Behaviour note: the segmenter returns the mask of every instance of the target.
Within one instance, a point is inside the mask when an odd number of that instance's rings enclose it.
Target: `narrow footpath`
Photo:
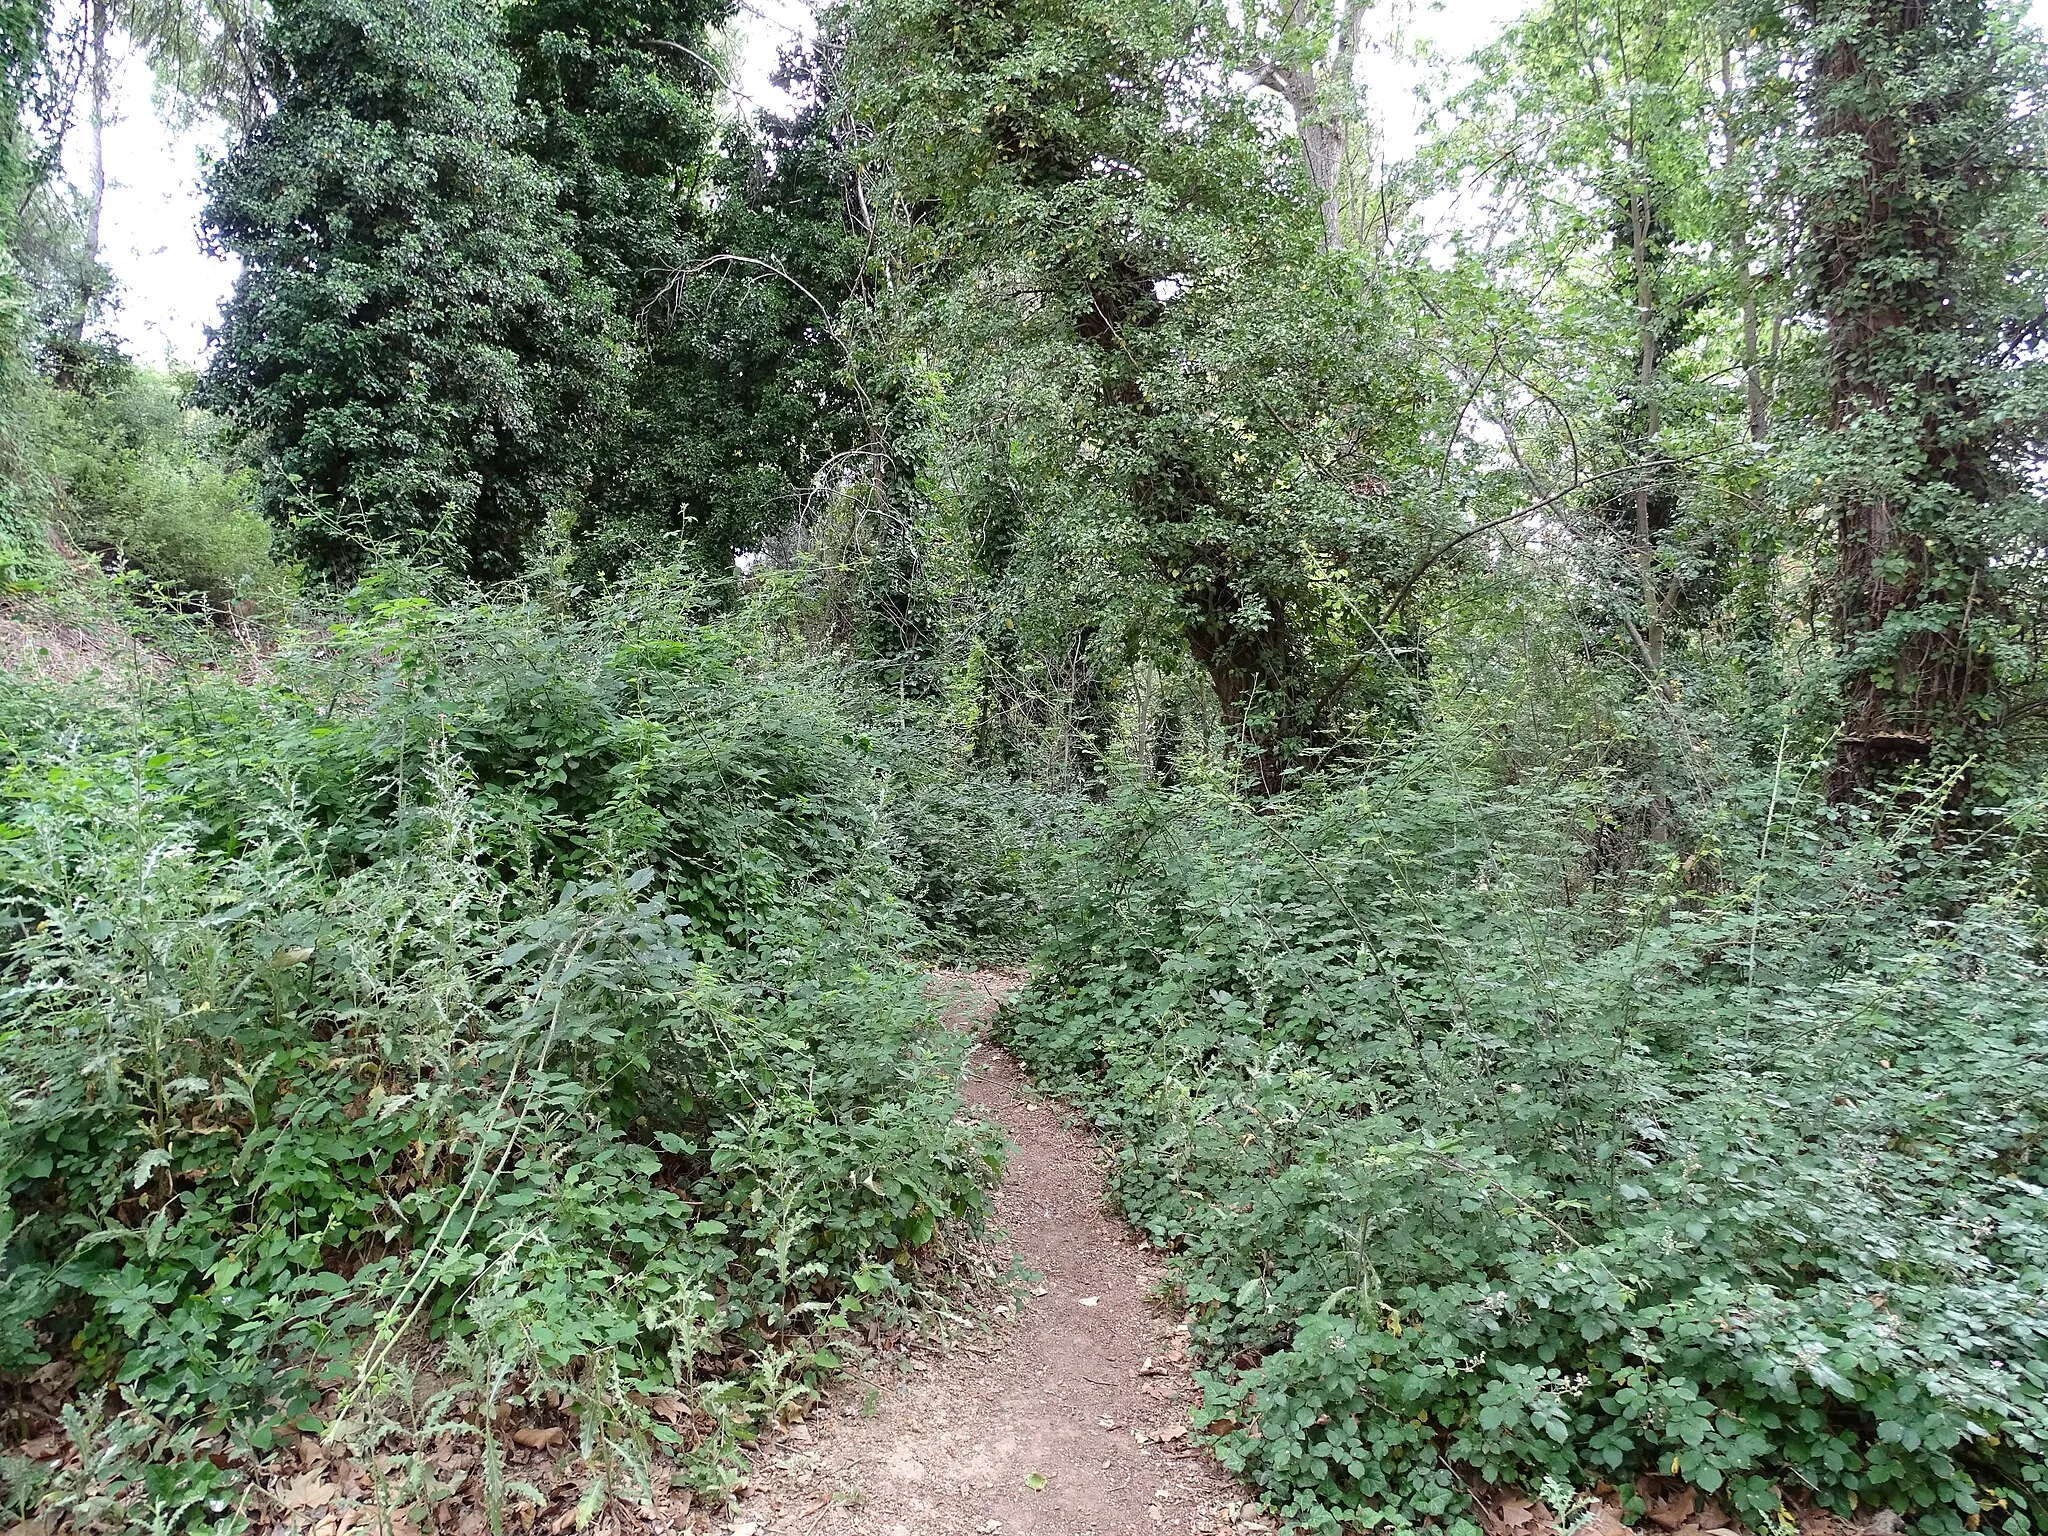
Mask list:
[[[842,1384],[830,1401],[767,1447],[727,1531],[736,1536],[1123,1536],[1127,1533],[1239,1533],[1274,1529],[1212,1457],[1188,1444],[1188,1415],[1198,1396],[1186,1366],[1186,1334],[1154,1295],[1164,1271],[1158,1257],[1105,1208],[1102,1153],[1059,1105],[1036,1094],[1010,1056],[981,1043],[973,1051],[965,1093],[972,1112],[999,1126],[1013,1146],[987,1250],[996,1272],[1011,1259],[1036,1276],[1013,1322],[958,1337],[945,1352],[891,1358]],[[1013,976],[983,972],[940,974],[932,983],[956,1027],[975,1030],[1017,983]]]

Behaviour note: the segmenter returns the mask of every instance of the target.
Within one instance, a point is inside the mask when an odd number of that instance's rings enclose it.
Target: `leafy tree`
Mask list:
[[[927,411],[918,441],[923,486],[954,514],[1008,504],[1007,579],[1053,595],[1053,645],[1085,630],[1109,658],[1171,646],[1200,667],[1261,791],[1277,791],[1289,769],[1326,751],[1394,653],[1381,605],[1412,565],[1431,519],[1396,489],[1415,457],[1419,378],[1390,333],[1385,295],[1325,253],[1321,201],[1278,122],[1252,95],[1221,86],[1252,60],[1223,8],[995,0],[966,7],[923,0],[862,0],[847,8],[847,97],[876,180],[866,196],[906,215],[893,255],[903,392]]]
[[[658,294],[682,258],[684,224],[714,127],[708,100],[718,78],[708,57],[707,28],[731,14],[731,0],[522,0],[504,10],[504,45],[517,70],[517,95],[530,116],[521,146],[557,177],[557,205],[574,219],[573,243],[591,280],[608,289],[622,314],[635,316]]]
[[[29,171],[19,124],[25,98],[39,68],[46,37],[44,8],[35,0],[0,0],[0,111],[11,130],[0,135],[0,579],[11,583],[22,568],[36,563],[43,544],[22,504],[21,481],[23,423],[19,403],[28,365],[25,322],[29,299],[17,258],[20,202]]]
[[[558,206],[571,222],[572,240],[589,280],[603,294],[619,332],[633,340],[628,369],[619,386],[579,423],[603,474],[604,495],[580,511],[583,522],[613,516],[627,482],[644,478],[646,464],[669,447],[638,405],[651,373],[659,373],[657,302],[685,260],[689,228],[702,197],[716,128],[709,98],[717,80],[706,29],[732,11],[723,0],[529,0],[506,9],[506,47],[518,70],[518,95],[529,118],[521,146],[556,177]],[[605,563],[611,570],[646,552],[645,542],[634,537],[625,560]]]
[[[1370,178],[1362,174],[1359,149],[1364,138],[1357,68],[1370,0],[1257,0],[1241,9],[1239,25],[1252,76],[1287,103],[1304,170],[1318,198],[1327,250],[1355,244],[1369,213]]]
[[[216,115],[243,132],[259,120],[266,106],[262,53],[264,28],[270,9],[264,0],[121,0],[120,17],[129,34],[144,46],[161,89],[173,109],[184,116]]]
[[[1597,628],[1645,676],[1656,677],[1719,616],[1742,546],[1769,547],[1770,513],[1759,506],[1751,441],[1764,438],[1768,386],[1758,340],[1765,294],[1754,256],[1766,170],[1750,141],[1776,128],[1777,99],[1774,46],[1744,27],[1738,50],[1728,6],[1709,0],[1692,5],[1538,6],[1482,57],[1482,80],[1458,100],[1461,119],[1437,148],[1444,184],[1475,184],[1489,196],[1493,225],[1451,234],[1462,270],[1444,289],[1443,315],[1474,417],[1494,428],[1505,451],[1476,454],[1569,528]],[[1768,295],[1783,310],[1782,285]]]
[[[47,36],[47,16],[41,0],[0,0],[0,110],[10,130],[0,136],[0,249],[11,253],[15,237],[19,203],[29,171],[23,136],[18,127],[25,100],[40,69]],[[5,317],[11,321],[14,312],[10,304]]]
[[[627,339],[608,293],[589,281],[576,255],[574,222],[558,207],[557,180],[521,150],[513,71],[496,40],[496,9],[475,0],[410,0],[392,7],[351,0],[286,0],[269,28],[267,78],[278,105],[214,173],[207,224],[215,240],[244,262],[208,378],[208,396],[259,435],[266,461],[265,509],[312,564],[346,579],[373,548],[394,543],[494,578],[515,571],[524,543],[554,507],[571,504],[590,477],[590,442],[563,424],[585,419],[623,385]]]
[[[116,301],[114,278],[102,256],[102,226],[108,189],[105,135],[114,118],[114,66],[123,38],[138,48],[156,73],[166,111],[180,115],[215,111],[244,126],[260,112],[262,85],[255,72],[255,43],[262,0],[39,0],[3,24],[12,80],[10,123],[20,124],[20,138],[7,148],[23,176],[13,215],[29,214],[29,250],[45,363],[63,387],[79,389],[105,361],[105,345],[87,339]],[[71,188],[63,172],[67,145],[81,130],[85,137],[83,186]]]
[[[416,177],[406,222],[441,228],[417,253],[473,242],[477,283],[460,319],[440,312],[441,290],[409,270],[415,247],[403,241],[334,253],[359,269],[387,265],[429,312],[394,315],[392,325],[436,357],[413,393],[378,386],[365,409],[445,417],[435,426],[392,423],[394,433],[360,444],[348,474],[277,461],[272,480],[289,506],[320,505],[317,560],[345,573],[352,550],[400,533],[459,550],[476,575],[505,575],[549,508],[610,531],[585,545],[585,566],[612,570],[645,551],[647,537],[690,523],[714,563],[790,515],[785,501],[764,506],[758,479],[776,480],[831,388],[807,374],[798,388],[799,411],[768,409],[781,359],[803,343],[780,313],[719,315],[671,298],[693,258],[751,242],[775,271],[793,257],[757,226],[820,180],[794,126],[771,128],[767,143],[721,159],[710,155],[712,68],[705,33],[731,9],[723,1],[623,0],[613,4],[536,0],[507,8],[496,31],[485,16],[453,13],[451,43],[399,38],[384,55],[335,58],[331,51],[249,143],[268,144],[269,184],[239,216],[244,230],[282,229],[287,249],[295,237],[289,191],[302,176],[282,125],[295,112],[318,116],[338,95],[366,101],[363,122],[398,127],[409,156],[430,167],[463,138],[490,145],[490,171]],[[473,131],[396,100],[385,85],[425,83],[437,49],[476,78],[465,100],[483,122]],[[274,361],[280,383],[325,372],[326,362],[285,356]],[[489,398],[462,410],[461,393],[475,380],[496,380]],[[327,504],[339,499],[391,511],[338,518]],[[827,246],[845,235],[836,207],[819,223]],[[375,204],[386,191],[374,183],[337,192]],[[810,272],[817,288],[843,292],[844,276]],[[464,359],[477,346],[496,355],[484,368]],[[585,505],[585,488],[602,483],[602,509]],[[574,434],[549,430],[557,415],[575,419]],[[424,457],[405,445],[411,437],[436,447]]]
[[[594,570],[618,570],[652,545],[682,536],[708,572],[731,571],[735,552],[755,549],[793,524],[812,495],[829,490],[865,428],[849,376],[848,302],[861,274],[865,249],[847,214],[849,183],[818,83],[817,62],[793,59],[788,79],[810,98],[789,118],[767,113],[729,125],[675,236],[675,253],[654,275],[660,287],[640,302],[642,340],[625,451],[602,499],[587,508],[585,559]]]
[[[2039,563],[2048,523],[2031,476],[2048,424],[2048,387],[2037,357],[2048,314],[2048,249],[2043,249],[2043,145],[2034,114],[2022,109],[2044,86],[2038,49],[2013,12],[1975,0],[1814,0],[1804,15],[1803,42],[1810,147],[1803,207],[1808,302],[1825,328],[1828,428],[1816,468],[1834,524],[1843,714],[1830,780],[1836,795],[1851,795],[1923,766],[1962,774],[1972,755],[2039,709],[2032,658],[2014,642],[2015,607]]]

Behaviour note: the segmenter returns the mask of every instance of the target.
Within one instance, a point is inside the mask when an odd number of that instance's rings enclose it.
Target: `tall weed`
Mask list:
[[[985,1215],[1000,1148],[956,1115],[961,1041],[938,1026],[900,952],[918,924],[897,901],[874,791],[882,771],[824,693],[752,664],[731,633],[698,621],[683,590],[652,579],[582,621],[529,606],[451,606],[400,591],[369,594],[349,620],[280,656],[256,687],[186,674],[136,699],[0,679],[0,1093],[0,1224],[9,1281],[0,1310],[0,1371],[22,1374],[60,1356],[154,1421],[224,1429],[254,1457],[301,1425],[386,1444],[393,1383],[431,1346],[471,1385],[443,1408],[482,1433],[502,1402],[564,1404],[588,1464],[629,1485],[664,1450],[720,1488],[731,1451],[835,1364],[834,1340],[912,1283],[924,1256]]]
[[[2040,910],[2001,877],[1998,854],[1877,837],[1768,786],[1739,785],[1690,849],[1617,870],[1604,779],[1522,773],[1510,783],[1439,741],[1366,778],[1256,811],[1200,790],[1124,793],[1066,864],[1033,983],[1006,1017],[1007,1038],[1040,1073],[1087,1103],[1119,1147],[1114,1187],[1130,1217],[1172,1250],[1206,1360],[1204,1424],[1277,1510],[1310,1530],[1464,1523],[1471,1489],[1481,1482],[1578,1486],[1673,1474],[1724,1497],[1759,1528],[1789,1503],[1905,1511],[1927,1530],[2037,1527],[2048,1451],[2048,1027]]]
[[[72,544],[112,564],[139,572],[163,594],[213,609],[271,607],[286,585],[286,574],[272,558],[270,529],[256,509],[253,470],[235,464],[220,423],[187,403],[190,379],[116,362],[96,372],[82,393],[57,390],[35,379],[23,380],[24,467],[46,520]]]

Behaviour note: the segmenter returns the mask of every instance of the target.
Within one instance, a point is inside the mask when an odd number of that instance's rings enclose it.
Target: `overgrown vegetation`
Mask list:
[[[77,392],[37,390],[29,472],[47,495],[51,524],[64,541],[110,568],[139,571],[167,597],[219,614],[257,611],[281,598],[286,576],[271,556],[271,530],[256,510],[253,471],[232,464],[232,450],[221,423],[189,405],[190,382],[111,359],[89,388]]]
[[[2048,1310],[2044,1310],[2042,912],[2029,891],[2030,836],[1930,850],[1814,804],[1815,764],[1795,764],[1779,789],[1738,759],[1706,769],[1684,856],[1617,864],[1614,778],[1570,764],[1512,774],[1473,734],[1446,732],[1368,776],[1254,813],[1210,791],[1116,797],[1068,863],[1031,989],[1008,1016],[1007,1037],[1034,1068],[1084,1101],[1120,1148],[1115,1187],[1132,1220],[1170,1247],[1207,1361],[1205,1416],[1223,1454],[1307,1530],[1422,1523],[1458,1514],[1479,1484],[1588,1486],[1670,1475],[1724,1498],[1753,1529],[1769,1528],[1786,1504],[1909,1510],[1929,1529],[1960,1530],[1987,1510],[2026,1530],[2048,1491]]]
[[[632,1494],[664,1449],[717,1490],[735,1444],[803,1398],[848,1330],[902,1295],[935,1245],[979,1224],[1000,1158],[988,1134],[956,1119],[959,1038],[939,1029],[901,952],[920,927],[887,859],[889,766],[815,680],[751,661],[741,632],[702,621],[689,587],[642,580],[581,621],[520,603],[461,606],[365,591],[347,621],[274,658],[272,681],[184,679],[147,703],[18,683],[7,690],[4,864],[9,957],[1,1179],[9,1193],[4,1371],[25,1372],[58,1351],[163,1424],[222,1430],[255,1455],[292,1427],[360,1413],[389,1372],[431,1337],[464,1366],[471,1433],[506,1403],[560,1402],[605,1478]],[[635,1403],[684,1402],[666,1422]]]
[[[668,1465],[715,1500],[743,1443],[915,1298],[986,1215],[998,1149],[955,1115],[962,1047],[921,1001],[918,966],[1038,955],[1003,1030],[1112,1142],[1124,1210],[1174,1257],[1216,1449],[1297,1529],[1465,1535],[1504,1487],[1538,1496],[1561,1532],[1598,1496],[1630,1513],[1681,1485],[1775,1536],[1806,1520],[2033,1536],[2048,1498],[2048,1211],[2042,1207],[2048,372],[2048,56],[2019,6],[1982,0],[1533,1],[1462,67],[1410,54],[1438,109],[1393,122],[1405,25],[1357,0],[839,0],[781,63],[790,112],[747,108],[723,0],[0,2],[0,577],[19,674],[0,679],[0,1385],[54,1454],[9,1464],[11,1511],[97,1528],[240,1528],[243,1481],[301,1427],[347,1446],[401,1513],[441,1498],[420,1444],[473,1438],[494,1533],[515,1504],[504,1432],[575,1437],[581,1523]],[[168,105],[231,130],[208,184],[208,237],[243,263],[208,358],[189,376],[127,359],[101,234],[115,61],[146,58]],[[121,638],[37,668],[56,611]]]

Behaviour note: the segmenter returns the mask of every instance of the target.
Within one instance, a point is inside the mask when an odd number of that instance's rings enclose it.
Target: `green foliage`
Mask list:
[[[707,572],[730,572],[734,551],[755,547],[794,513],[787,470],[812,434],[830,436],[826,405],[815,389],[781,400],[778,375],[792,365],[810,383],[801,331],[793,333],[785,318],[797,295],[758,267],[719,267],[703,282],[703,259],[735,254],[776,266],[791,253],[750,235],[746,222],[794,200],[786,188],[817,178],[816,159],[786,135],[772,139],[780,154],[771,167],[744,125],[729,124],[722,139],[710,105],[717,79],[708,31],[733,11],[727,0],[528,0],[506,12],[506,46],[519,71],[520,97],[538,121],[521,142],[556,180],[582,266],[634,340],[629,373],[584,421],[605,493],[578,506],[579,568],[591,576],[612,576],[657,550],[670,559],[679,535]],[[807,268],[800,277],[836,301],[842,289]],[[806,304],[798,319],[816,328],[820,316]],[[835,235],[841,224],[836,205],[823,213]],[[808,208],[792,215],[805,226],[821,214]],[[708,286],[730,302],[701,303]]]
[[[580,266],[573,219],[558,207],[556,177],[519,147],[524,124],[495,8],[458,0],[425,0],[394,8],[338,0],[286,0],[265,31],[274,108],[214,171],[207,224],[215,240],[244,264],[207,377],[205,398],[257,436],[264,453],[263,508],[313,566],[348,578],[379,548],[499,578],[517,573],[526,544],[552,511],[568,508],[588,482],[590,438],[560,427],[601,407],[624,380],[625,323]]]
[[[48,564],[47,544],[31,509],[24,471],[24,439],[29,428],[20,405],[29,372],[31,295],[17,254],[23,201],[30,182],[30,158],[20,125],[26,104],[43,63],[48,17],[40,0],[8,0],[0,6],[0,117],[10,128],[0,139],[0,589],[36,581]]]
[[[1845,699],[1834,781],[1838,793],[1855,793],[1913,768],[1960,776],[2011,724],[2039,708],[2038,653],[2017,639],[2033,619],[2038,590],[2009,573],[2033,566],[2048,535],[2034,474],[2043,443],[2048,380],[2031,340],[2048,317],[2048,249],[2040,131],[2029,103],[2048,81],[2041,41],[2012,8],[1970,0],[1919,6],[1872,0],[1815,5],[1800,36],[1808,131],[1800,189],[1806,238],[1800,256],[1806,301],[1828,326],[1829,431],[1812,444],[1810,469],[1837,527],[1836,606]]]
[[[37,413],[28,450],[32,470],[46,488],[49,521],[71,544],[140,571],[167,594],[224,611],[237,602],[255,604],[274,594],[282,576],[270,558],[271,531],[256,510],[251,472],[224,463],[221,424],[186,403],[189,381],[116,363],[84,394],[30,386]]]
[[[1898,1508],[1925,1530],[2038,1529],[2048,1451],[2048,1207],[2041,1198],[2048,1070],[2041,918],[1995,847],[1934,855],[1861,837],[1773,782],[1739,774],[1697,802],[1692,854],[1616,864],[1616,782],[1492,758],[1449,734],[1367,778],[1250,811],[1212,792],[1126,793],[1109,805],[1048,899],[1053,921],[1030,988],[1006,1017],[1006,1037],[1049,1083],[1081,1097],[1118,1147],[1114,1188],[1134,1223],[1172,1248],[1206,1366],[1204,1423],[1276,1510],[1310,1530],[1358,1522],[1462,1527],[1470,1479],[1532,1487],[1672,1474],[1725,1497],[1758,1529],[1798,1490],[1831,1510]]]
[[[521,0],[505,10],[503,46],[517,70],[518,97],[533,119],[522,140],[523,148],[556,178],[559,205],[573,219],[574,243],[588,277],[608,292],[612,306],[621,316],[634,317],[659,293],[680,260],[682,223],[689,199],[678,195],[678,181],[696,176],[714,130],[707,100],[717,78],[703,46],[706,30],[732,13],[731,0]]]
[[[851,426],[836,313],[860,263],[821,110],[731,128],[715,154],[707,32],[731,8],[720,0],[523,3],[498,12],[440,0],[387,17],[327,0],[296,0],[267,29],[275,108],[251,128],[214,179],[211,229],[245,263],[208,392],[264,445],[264,506],[314,567],[347,578],[376,550],[459,565],[481,578],[513,576],[550,517],[587,535],[578,560],[587,573],[613,575],[679,534],[713,572],[790,523],[819,466],[849,445]]]
[[[423,1325],[467,1383],[463,1434],[489,1424],[497,1402],[564,1393],[592,1462],[630,1480],[663,1445],[720,1488],[729,1451],[830,1365],[833,1333],[903,1294],[923,1256],[984,1216],[1000,1147],[956,1116],[960,1039],[939,1027],[897,950],[917,925],[893,900],[871,751],[817,688],[752,663],[739,633],[696,622],[688,589],[642,581],[584,621],[526,606],[444,606],[385,583],[328,634],[278,656],[270,679],[249,687],[188,675],[145,704],[8,682],[0,889],[6,913],[0,1169],[8,1275],[0,1368],[18,1372],[59,1351],[163,1422],[225,1426],[257,1453],[339,1388],[338,1419],[361,1428]],[[691,1405],[678,1424],[635,1406],[667,1393]]]
[[[241,684],[150,665],[120,695],[0,679],[0,1371],[77,1367],[70,1432],[99,1446],[15,1511],[93,1477],[164,1527],[228,1521],[228,1480],[196,1438],[226,1429],[249,1456],[315,1416],[369,1458],[432,1432],[493,1437],[500,1403],[565,1402],[601,1494],[673,1449],[708,1494],[731,1487],[734,1444],[783,1411],[986,1210],[1000,1149],[956,1116],[961,1044],[922,1003],[909,957],[1039,958],[1008,1038],[1114,1142],[1117,1198],[1175,1259],[1217,1449],[1294,1526],[1466,1535],[1480,1484],[1575,1494],[1654,1475],[1709,1490],[1754,1530],[1891,1509],[1927,1532],[2034,1536],[2048,1495],[2048,1050],[2041,849],[2043,281],[2039,47],[2011,8],[1973,0],[1535,4],[1411,164],[1391,167],[1357,111],[1364,0],[843,0],[791,72],[801,110],[717,126],[708,38],[728,0],[279,0],[210,221],[245,268],[205,390],[242,442],[71,320],[105,293],[68,188],[7,186],[22,285],[0,291],[66,387],[7,390],[4,576],[28,581],[44,500],[69,538],[216,605],[271,582],[250,495],[315,571],[353,580],[381,548],[471,577],[519,578],[544,546],[549,601],[385,569]],[[249,36],[243,0],[207,0],[194,47],[165,41],[188,8],[120,9],[159,65],[191,60],[225,102],[216,44]],[[25,152],[62,120],[37,18],[0,0],[0,89],[27,90]],[[1816,803],[1828,762],[1839,799],[1928,761],[1943,775],[1867,814]]]
[[[1757,615],[1776,543],[1797,533],[1767,489],[1754,441],[1769,436],[1787,391],[1784,193],[1779,133],[1790,88],[1770,65],[1783,28],[1718,0],[1696,5],[1626,4],[1595,10],[1569,4],[1533,5],[1480,60],[1478,76],[1422,158],[1420,187],[1479,186],[1498,212],[1485,223],[1410,231],[1409,260],[1434,238],[1456,253],[1442,274],[1426,274],[1477,411],[1519,445],[1512,463],[1471,447],[1474,487],[1501,516],[1532,500],[1569,524],[1588,617],[1608,644],[1654,673],[1719,620]]]
[[[1276,116],[1252,94],[1217,85],[1255,68],[1226,8],[1202,4],[942,5],[916,0],[867,0],[844,7],[846,104],[869,136],[878,192],[917,212],[892,234],[892,390],[906,405],[905,447],[923,469],[917,489],[980,581],[1014,590],[1038,651],[1095,650],[1104,668],[1138,656],[1187,657],[1205,673],[1263,791],[1374,723],[1391,677],[1416,664],[1415,637],[1402,623],[1403,578],[1435,540],[1437,509],[1414,496],[1430,384],[1406,341],[1397,296],[1324,247],[1316,201]]]
[[[42,63],[41,55],[47,22],[45,9],[33,0],[12,0],[0,15],[0,102],[6,106],[10,123],[20,109],[26,87]],[[19,142],[10,137],[3,152],[7,158],[0,162],[8,186],[15,186],[22,169],[17,158],[20,150]]]
[[[904,898],[925,928],[924,942],[941,956],[978,961],[1018,961],[1033,947],[1044,927],[1042,900],[1050,866],[1075,826],[1076,807],[1072,796],[974,766],[938,732],[898,727],[883,741],[893,768],[885,809],[893,860]]]
[[[646,345],[637,376],[630,452],[622,455],[609,495],[589,508],[581,533],[583,562],[597,571],[616,571],[677,539],[685,540],[706,572],[730,572],[736,552],[760,550],[834,487],[827,467],[852,450],[861,426],[850,382],[846,306],[864,257],[845,207],[850,191],[823,101],[807,101],[789,119],[766,113],[729,125],[716,153],[700,165],[701,203],[680,233],[680,247],[661,270],[663,289],[645,321]],[[810,67],[785,77],[797,89],[818,89]]]

